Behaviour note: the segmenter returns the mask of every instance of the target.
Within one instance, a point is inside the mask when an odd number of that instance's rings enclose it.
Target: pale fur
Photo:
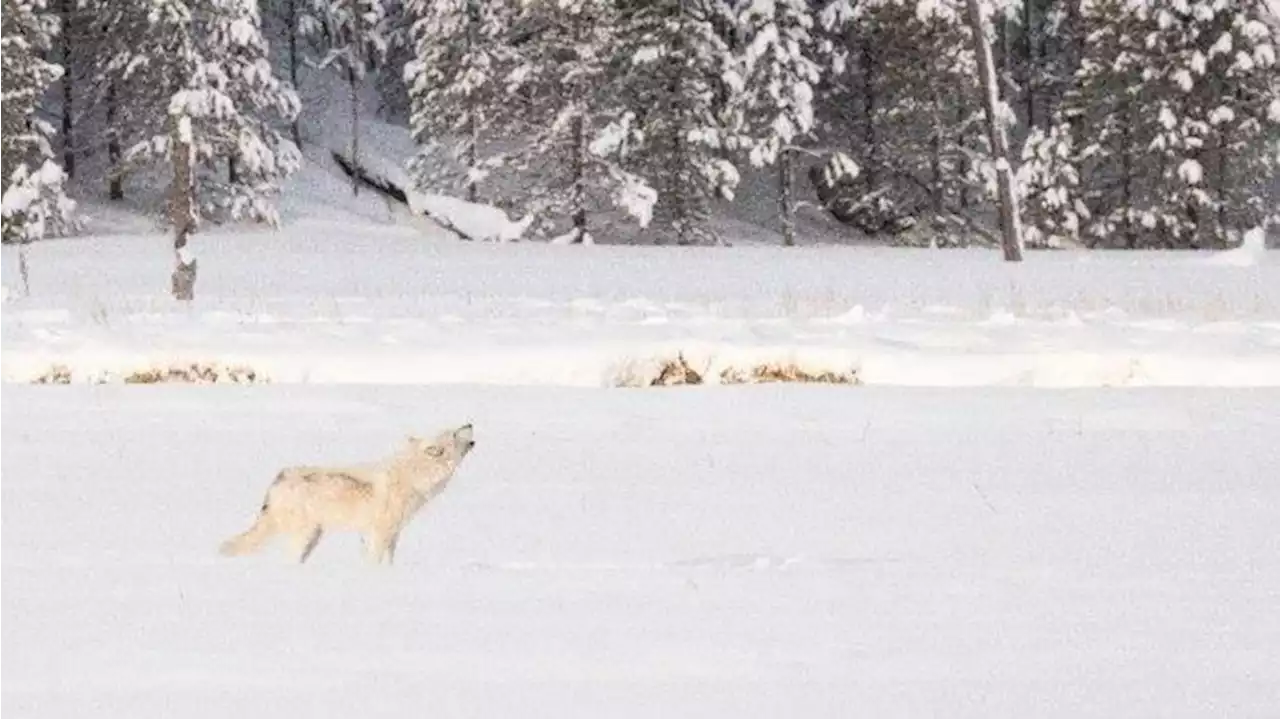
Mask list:
[[[221,554],[235,556],[257,551],[277,534],[287,538],[297,562],[305,562],[326,530],[356,530],[363,535],[367,558],[374,563],[392,563],[400,533],[418,510],[446,487],[461,462],[475,444],[470,424],[444,432],[431,441],[410,437],[403,448],[387,460],[373,464],[339,467],[296,466],[283,469],[269,488],[256,521],[247,531],[221,544]]]

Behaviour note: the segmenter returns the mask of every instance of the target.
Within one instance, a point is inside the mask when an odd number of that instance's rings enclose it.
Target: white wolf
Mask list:
[[[442,432],[432,441],[409,436],[407,444],[389,459],[379,463],[346,467],[292,467],[281,470],[268,490],[257,519],[248,530],[222,544],[221,553],[230,557],[256,551],[277,534],[288,536],[298,562],[305,562],[319,541],[324,531],[338,529],[356,530],[363,534],[367,558],[374,563],[393,562],[399,534],[418,510],[446,487],[462,460],[475,445],[472,426],[468,424],[459,428]]]

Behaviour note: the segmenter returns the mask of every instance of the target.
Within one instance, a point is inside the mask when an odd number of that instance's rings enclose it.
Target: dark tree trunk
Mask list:
[[[1125,111],[1125,121],[1121,133],[1121,140],[1123,144],[1121,155],[1122,191],[1121,208],[1124,213],[1125,241],[1127,249],[1136,249],[1138,245],[1138,238],[1131,217],[1131,212],[1133,197],[1133,191],[1132,187],[1134,178],[1131,147],[1132,105],[1126,102]]]
[[[941,115],[942,109],[942,100],[935,77],[933,62],[930,59],[927,69],[926,79],[930,104],[930,166],[931,184],[930,191],[931,209],[936,219],[942,215],[944,191],[943,183],[942,148],[942,136],[943,132]],[[937,27],[937,17],[931,12],[929,22],[929,46],[934,47]]]
[[[477,182],[479,131],[478,113],[481,104],[479,98],[467,98],[467,143],[465,154],[469,175],[466,181],[467,193],[467,200],[474,203],[479,201]],[[478,44],[479,27],[482,21],[480,10],[480,0],[467,0],[467,41],[468,51],[474,53]]]
[[[585,242],[588,237],[587,206],[587,166],[588,138],[586,118],[581,113],[573,120],[573,190],[572,195],[574,232],[576,236],[575,242]]]
[[[122,150],[120,143],[120,133],[117,124],[118,103],[116,83],[113,79],[109,81],[106,93],[106,117],[108,137],[108,157],[110,166],[109,175],[109,199],[118,201],[124,199],[123,184]]]
[[[784,246],[794,246],[796,242],[794,217],[795,211],[793,195],[792,159],[790,150],[785,147],[780,150],[778,158],[779,184],[779,212],[782,228]]]
[[[359,165],[359,99],[357,74],[354,68],[349,67],[347,71],[351,102],[351,158],[353,164]],[[359,182],[353,180],[352,185],[353,195],[358,196],[359,192]]]
[[[863,172],[868,195],[876,190],[878,168],[878,142],[874,115],[876,110],[877,98],[875,84],[876,74],[875,59],[872,48],[875,41],[873,34],[863,48],[864,122],[864,143],[867,162]]]
[[[74,0],[61,0],[60,6],[61,24],[61,61],[64,71],[62,78],[62,102],[61,125],[63,148],[63,160],[64,170],[68,178],[74,178],[76,171],[76,160],[74,148],[74,131],[73,112],[74,108],[72,55],[71,46],[74,39],[71,29],[73,25],[73,10]]]
[[[300,92],[298,69],[297,25],[298,21],[297,0],[288,0],[287,5],[289,67],[291,84],[296,92]],[[299,120],[296,115],[291,124],[291,130],[294,143],[301,153],[302,145]]]
[[[1028,130],[1035,128],[1036,124],[1035,88],[1037,60],[1036,56],[1034,18],[1031,0],[1023,0],[1022,15],[1025,53],[1023,86]]]
[[[349,84],[351,104],[351,129],[352,133],[351,148],[351,160],[353,164],[359,166],[359,133],[360,129],[359,100],[359,87],[362,74],[356,69],[364,63],[362,15],[359,0],[350,0],[353,21],[351,45],[347,71]],[[353,195],[359,195],[359,182],[353,179],[352,186]]]

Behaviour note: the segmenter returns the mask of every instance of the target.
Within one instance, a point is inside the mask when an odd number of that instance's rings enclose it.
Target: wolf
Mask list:
[[[471,423],[442,432],[430,441],[411,436],[395,454],[382,462],[344,467],[295,466],[281,470],[269,488],[255,522],[248,530],[221,544],[220,553],[225,556],[239,556],[259,550],[277,534],[288,538],[293,555],[300,564],[307,560],[326,531],[343,529],[359,531],[363,536],[366,556],[374,564],[393,563],[399,534],[420,508],[446,488],[461,463],[476,445]]]

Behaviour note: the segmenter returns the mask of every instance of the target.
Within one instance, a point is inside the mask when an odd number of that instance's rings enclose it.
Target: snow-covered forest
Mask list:
[[[771,177],[782,241],[794,243],[796,210],[827,213],[854,234],[893,244],[943,245],[998,244],[1003,225],[1020,226],[1028,247],[1223,248],[1279,214],[1280,108],[1276,10],[1265,0],[981,0],[328,0],[3,0],[3,236],[6,243],[77,233],[76,201],[110,202],[153,193],[181,243],[207,222],[279,222],[274,201],[307,156],[316,151],[299,120],[343,108],[347,138],[339,153],[361,167],[361,127],[372,119],[406,128],[417,151],[401,160],[417,190],[498,206],[529,221],[529,236],[571,242],[600,240],[600,218],[610,214],[653,241],[688,244],[721,242],[709,217],[731,203],[745,174]],[[987,52],[992,82],[982,83]]]

